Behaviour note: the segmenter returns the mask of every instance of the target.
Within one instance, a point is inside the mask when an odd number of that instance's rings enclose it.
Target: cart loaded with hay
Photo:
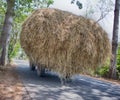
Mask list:
[[[50,9],[43,9],[35,10],[29,18],[24,22],[22,26],[22,30],[20,35],[20,39],[21,47],[22,47],[32,63],[31,65],[34,70],[34,65],[36,65],[38,74],[41,75],[44,73],[45,69],[49,69],[54,71],[58,73],[59,74],[61,79],[65,79],[69,78],[73,75],[78,74],[83,71],[89,69],[95,69],[98,67],[103,65],[111,54],[110,55],[111,48],[107,33],[101,28],[99,24],[98,24],[92,20],[84,18],[85,17],[75,15],[68,12],[63,11],[56,9],[52,9],[48,8]]]

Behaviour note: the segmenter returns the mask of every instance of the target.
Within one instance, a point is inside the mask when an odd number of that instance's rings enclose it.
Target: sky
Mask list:
[[[87,0],[78,0],[83,4],[83,8],[81,10],[75,5],[77,4],[71,4],[71,0],[54,0],[54,4],[49,7],[54,8],[56,8],[61,10],[70,12],[74,14],[79,15],[85,16],[86,10],[86,5],[89,4],[85,1]],[[112,39],[113,24],[114,15],[113,11],[109,13],[104,19],[99,22],[99,23],[108,34],[109,38]],[[97,20],[99,15],[99,13],[98,13],[94,15],[94,20]],[[98,0],[88,0],[93,2],[89,2],[92,3],[93,8],[95,4],[95,2]],[[119,42],[120,40],[120,32],[119,34]]]

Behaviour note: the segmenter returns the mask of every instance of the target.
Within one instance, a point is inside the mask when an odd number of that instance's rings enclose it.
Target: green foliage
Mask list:
[[[33,8],[37,9],[36,8],[38,9],[41,8],[46,8],[50,6],[50,5],[54,3],[54,0],[37,0],[36,2],[32,2],[33,6]]]
[[[118,48],[118,49],[117,62],[117,74],[120,80],[120,42]]]
[[[47,0],[47,7],[48,7],[55,2],[52,0]]]
[[[109,61],[107,61],[106,65],[101,67],[97,69],[96,74],[98,74],[98,75],[103,77],[107,77],[107,76],[109,72],[109,65],[110,67]],[[119,43],[117,57],[117,63],[116,68],[117,66],[117,75],[120,80],[120,43]]]
[[[104,66],[99,67],[96,71],[96,74],[102,77],[107,77],[109,70],[110,60],[108,59]]]
[[[14,46],[14,50],[13,47],[13,45],[9,45],[8,57],[9,61],[10,62],[12,58],[16,57],[20,48],[20,45],[18,41]]]
[[[71,4],[74,4],[75,3],[79,9],[82,9],[83,7],[82,3],[78,0],[71,0]]]
[[[30,15],[32,11],[37,8],[48,7],[55,2],[52,0],[35,0],[37,1],[31,0],[15,0],[15,8],[14,6],[15,13],[13,25],[12,31],[10,37],[11,35],[8,51],[8,57],[9,61],[14,57],[18,55],[19,54],[20,46],[19,40],[19,36],[21,29],[21,25],[23,22],[27,17],[28,15],[29,17],[29,13]],[[4,19],[5,15],[7,6],[7,4],[6,0],[1,0],[0,3],[0,33],[1,35]],[[37,3],[38,5],[36,8]],[[25,55],[24,53],[21,54]]]
[[[8,51],[8,59],[10,62],[12,58],[16,56],[18,51],[20,47],[19,40],[20,28],[21,24],[17,23],[14,22],[13,24],[12,33],[10,37],[11,37],[10,40]]]
[[[0,1],[0,35],[2,31],[2,28],[4,20],[6,8],[4,7],[6,6],[5,3],[6,2]]]
[[[103,77],[107,77],[109,70],[109,66],[104,66],[100,68],[98,68],[96,73],[101,76]]]

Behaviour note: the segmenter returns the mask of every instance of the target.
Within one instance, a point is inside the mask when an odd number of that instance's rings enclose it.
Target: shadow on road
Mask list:
[[[18,66],[16,69],[18,71],[19,75],[23,82],[26,87],[27,91],[28,90],[30,95],[33,100],[120,100],[120,86],[114,85],[110,83],[108,83],[83,76],[74,76],[73,78],[73,82],[69,83],[65,86],[61,86],[59,77],[56,75],[49,73],[45,75],[47,76],[40,78],[42,77],[38,77],[35,71],[34,72],[29,70],[28,64],[26,62],[22,63],[23,62],[17,62]]]

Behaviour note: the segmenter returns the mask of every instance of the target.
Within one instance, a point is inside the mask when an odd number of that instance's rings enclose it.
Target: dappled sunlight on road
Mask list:
[[[30,97],[34,100],[120,100],[120,85],[115,85],[111,83],[106,82],[94,79],[89,77],[83,76],[78,75],[73,77],[72,79],[73,81],[69,83],[68,82],[66,86],[63,86],[61,85],[59,77],[56,75],[50,74],[52,73],[48,73],[43,77],[38,77],[36,73],[36,71],[30,71],[29,66],[28,68],[28,63],[20,61],[18,62],[20,63],[15,62],[19,65],[18,66],[16,70],[17,70],[25,86],[29,93]]]

